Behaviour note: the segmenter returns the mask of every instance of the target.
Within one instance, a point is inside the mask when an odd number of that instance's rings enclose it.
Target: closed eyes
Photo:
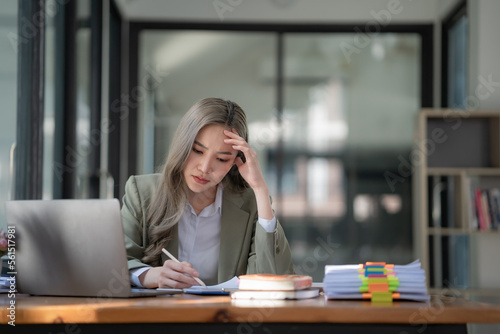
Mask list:
[[[199,154],[203,154],[203,152],[202,151],[197,149],[194,146],[192,149],[194,153]],[[229,159],[217,158],[215,158],[219,161],[224,163],[229,161]]]

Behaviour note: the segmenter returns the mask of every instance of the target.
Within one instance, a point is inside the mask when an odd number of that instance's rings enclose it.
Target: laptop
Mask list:
[[[69,296],[81,296],[102,298],[121,297],[139,297],[181,293],[181,289],[137,289],[131,287],[121,217],[120,204],[117,199],[88,199],[84,200],[15,200],[6,202],[6,214],[8,225],[15,227],[15,260],[16,284],[18,292],[34,295]]]

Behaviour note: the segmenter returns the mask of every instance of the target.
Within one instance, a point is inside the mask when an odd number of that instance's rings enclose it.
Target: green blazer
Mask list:
[[[224,190],[222,203],[221,234],[219,257],[218,279],[219,283],[226,281],[235,276],[258,273],[289,274],[294,273],[289,245],[282,228],[278,221],[275,231],[271,233],[266,232],[258,223],[257,206],[255,196],[252,189],[247,189],[243,194],[234,194]],[[144,251],[148,244],[148,233],[146,223],[147,209],[152,201],[161,179],[161,174],[148,174],[150,175],[131,176],[126,184],[122,208],[122,216],[128,260],[128,270],[145,266],[140,260],[144,256]],[[174,225],[173,240],[166,242],[165,248],[176,257],[178,257],[178,235],[177,225]],[[168,259],[165,254],[162,254],[162,263]]]

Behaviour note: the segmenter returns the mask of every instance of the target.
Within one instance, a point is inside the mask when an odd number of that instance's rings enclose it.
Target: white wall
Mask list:
[[[474,109],[489,109],[500,110],[500,68],[499,64],[500,54],[500,40],[498,34],[500,30],[500,20],[497,18],[500,13],[500,1],[496,0],[468,0],[469,22],[470,28],[469,35],[470,44],[469,51],[469,96],[470,106]],[[491,82],[486,85],[485,82]]]
[[[444,18],[459,4],[460,0],[438,0],[437,3],[437,11],[439,18]]]

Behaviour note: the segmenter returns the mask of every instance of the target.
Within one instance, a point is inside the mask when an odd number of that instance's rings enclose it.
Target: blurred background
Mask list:
[[[414,119],[420,106],[421,38],[417,33],[389,33],[371,37],[370,45],[346,59],[341,46],[351,44],[356,33],[295,33],[173,30],[145,30],[139,36],[139,77],[144,77],[151,68],[167,74],[139,107],[139,138],[143,138],[139,156],[143,173],[151,173],[163,162],[179,119],[200,97],[211,96],[227,98],[237,102],[247,112],[250,130],[250,142],[257,151],[271,191],[275,209],[290,241],[295,261],[303,271],[314,275],[316,280],[322,280],[324,264],[329,262],[344,263],[363,261],[373,258],[386,259],[400,263],[411,261],[411,182],[409,178],[392,192],[383,174],[389,171],[397,173],[400,155],[408,158],[412,144]],[[330,245],[328,249],[316,250],[321,244]],[[278,80],[277,66],[283,67]]]

